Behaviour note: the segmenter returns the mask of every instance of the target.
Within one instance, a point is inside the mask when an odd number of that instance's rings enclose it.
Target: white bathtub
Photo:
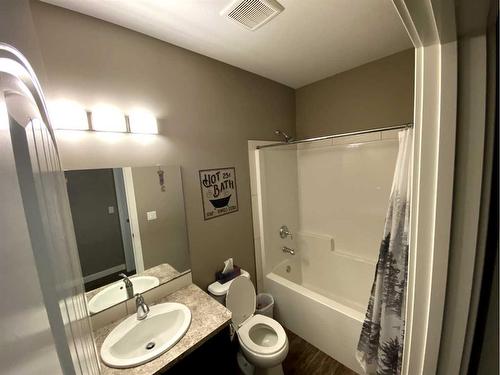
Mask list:
[[[292,260],[287,260],[281,263],[271,272],[264,276],[264,289],[275,297],[275,309],[276,319],[289,329],[304,339],[346,366],[358,373],[363,374],[362,370],[355,358],[355,352],[364,316],[364,312],[354,304],[350,306],[340,301],[332,295],[326,296],[303,286],[302,281],[302,271],[299,257]]]

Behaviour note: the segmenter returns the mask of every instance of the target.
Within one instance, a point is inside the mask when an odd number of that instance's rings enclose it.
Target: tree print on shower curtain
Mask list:
[[[412,130],[408,129],[399,132],[399,148],[394,176],[385,223],[383,238],[381,242],[374,280],[372,287],[365,318],[362,328],[356,354],[358,360],[367,374],[388,375],[401,375],[405,322],[405,304],[407,277],[409,216],[410,212],[409,195],[410,169]]]

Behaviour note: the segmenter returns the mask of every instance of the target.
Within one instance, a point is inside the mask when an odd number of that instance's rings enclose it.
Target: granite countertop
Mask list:
[[[159,286],[183,274],[178,271],[170,265],[166,263],[164,263],[148,269],[140,273],[130,276],[132,278],[136,276],[153,276],[159,278]],[[88,302],[98,293],[113,283],[109,284],[85,293]]]
[[[231,312],[195,285],[191,284],[151,304],[152,305],[165,302],[176,302],[184,304],[190,309],[192,316],[191,325],[183,338],[174,346],[159,357],[145,364],[136,367],[125,369],[120,369],[110,368],[101,362],[101,373],[104,375],[145,375],[156,374],[169,368],[180,359],[186,356],[203,343],[228,325],[231,319]],[[98,353],[104,340],[112,329],[126,318],[123,318],[94,332]]]

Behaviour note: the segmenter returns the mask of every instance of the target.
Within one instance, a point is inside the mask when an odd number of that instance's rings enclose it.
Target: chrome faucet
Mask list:
[[[280,227],[279,232],[280,237],[283,239],[287,238],[289,235],[290,239],[293,239],[292,231],[291,233],[286,225],[284,225]]]
[[[137,320],[144,320],[147,316],[150,310],[149,306],[146,303],[143,296],[139,293],[135,295],[136,297]]]
[[[128,276],[123,273],[120,273],[118,276],[122,277],[124,283],[125,283],[127,294],[128,299],[132,298],[134,297],[134,293],[133,284],[129,278],[128,277]]]
[[[283,252],[288,253],[291,255],[295,255],[295,250],[290,248],[286,246],[283,246],[282,249]]]

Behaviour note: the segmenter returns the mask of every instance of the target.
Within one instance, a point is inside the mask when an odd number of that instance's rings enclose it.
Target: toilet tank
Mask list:
[[[220,282],[216,281],[208,286],[208,292],[212,297],[225,306],[226,295],[229,288],[231,284],[234,279],[222,284]],[[250,274],[246,271],[242,269],[241,270],[241,275],[239,276],[243,276],[249,278],[250,278]]]

